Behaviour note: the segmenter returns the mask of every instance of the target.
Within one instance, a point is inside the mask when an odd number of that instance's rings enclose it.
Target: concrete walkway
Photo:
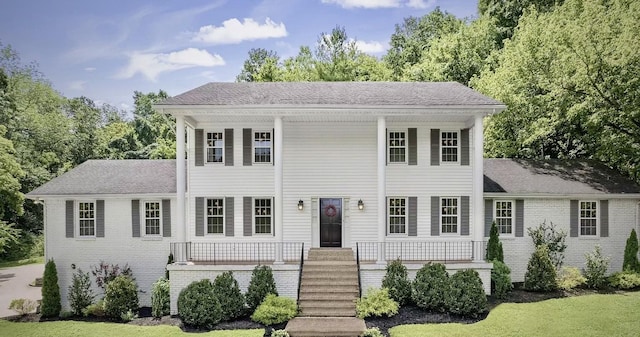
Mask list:
[[[25,266],[2,268],[0,270],[0,317],[4,317],[16,315],[16,311],[7,309],[13,299],[24,298],[36,301],[41,299],[41,287],[32,287],[28,285],[38,277],[42,277],[44,270],[44,264],[30,264]]]

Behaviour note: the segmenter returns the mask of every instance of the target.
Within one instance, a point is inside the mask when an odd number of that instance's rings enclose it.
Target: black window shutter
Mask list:
[[[141,236],[140,227],[140,209],[139,211],[140,204],[140,200],[134,199],[135,200],[131,200],[131,208],[132,230],[132,237],[139,237]]]
[[[204,166],[204,142],[203,129],[195,129],[195,166]]]
[[[515,236],[518,237],[523,237],[524,235],[524,200],[520,199],[519,199],[514,202],[516,202],[515,207]]]
[[[431,199],[431,236],[439,236],[440,232],[440,200],[439,196],[432,196]]]
[[[275,166],[275,129],[272,129],[271,140],[271,157],[272,165]]]
[[[234,235],[234,198],[232,197],[226,197],[224,203],[225,201],[225,236],[233,237]]]
[[[470,146],[469,133],[469,129],[462,129],[461,132],[461,165],[466,166],[470,165],[470,151],[469,144]],[[478,149],[481,150],[482,152],[482,149]]]
[[[74,201],[72,200],[66,200],[65,205],[65,234],[66,238],[73,238],[74,236]]]
[[[409,197],[408,200],[408,236],[417,236],[417,214],[418,208],[417,201],[417,197]]]
[[[243,165],[246,166],[251,166],[252,164],[252,129],[248,128],[244,128],[246,129],[243,129]]]
[[[493,199],[485,199],[485,205],[484,216],[485,220],[484,227],[484,234],[485,238],[490,236],[490,232],[493,221],[494,216],[493,213]]]
[[[387,165],[388,164],[390,159],[389,158],[390,147],[389,138],[389,133],[388,129],[385,129],[385,165]]]
[[[252,236],[252,216],[253,212],[252,207],[252,197],[243,197],[243,235],[246,236]]]
[[[570,237],[576,237],[578,236],[579,228],[579,221],[578,217],[579,211],[579,205],[578,200],[570,200]]]
[[[609,213],[608,200],[601,200],[600,203],[600,236],[603,237],[608,237],[609,235]]]
[[[163,237],[171,237],[171,206],[170,199],[163,199],[162,202],[162,213],[163,233]]]
[[[417,129],[415,128],[409,128],[408,131],[408,165],[417,165],[417,153],[418,155],[417,146]]]
[[[461,221],[460,234],[464,236],[469,236],[470,232],[470,224],[470,197],[468,196],[461,196],[461,208],[460,217]]]
[[[205,197],[196,197],[195,200],[195,236],[204,236],[205,228],[205,220],[204,216],[205,212],[204,208],[205,204]]]
[[[272,198],[271,201],[271,211],[272,227],[271,225],[272,236],[275,236],[275,198]]]
[[[430,137],[431,159],[431,165],[434,166],[438,166],[440,162],[440,129],[431,129]]]
[[[234,146],[234,129],[225,129],[224,132],[225,160],[225,166],[233,166],[234,164],[234,155],[233,150]]]
[[[104,200],[97,200],[96,203],[96,237],[105,237],[105,223],[104,204]]]

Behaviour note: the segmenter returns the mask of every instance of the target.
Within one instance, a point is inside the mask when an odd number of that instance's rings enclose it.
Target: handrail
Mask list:
[[[259,264],[270,263],[274,263],[280,259],[284,262],[298,262],[298,253],[300,248],[304,244],[301,242],[239,242],[175,242],[170,244],[170,249],[174,256],[176,263],[182,263],[187,262],[219,264],[236,263],[255,263]]]
[[[381,260],[393,260],[399,258],[404,261],[436,261],[446,263],[465,262],[477,260],[477,255],[484,251],[486,243],[485,241],[459,240],[439,240],[399,241],[374,242],[356,242],[357,255],[360,262],[372,262]]]
[[[361,282],[360,265],[359,246],[357,242],[356,243],[356,261],[357,265],[358,283],[358,288],[359,296],[361,299],[362,295],[362,286]]]
[[[299,275],[297,293],[297,303],[299,307],[300,296],[301,286],[302,276],[304,264],[304,243],[302,243],[301,255],[300,258]]]

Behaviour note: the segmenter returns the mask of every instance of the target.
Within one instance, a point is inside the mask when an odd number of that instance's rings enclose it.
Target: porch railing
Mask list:
[[[171,251],[176,262],[196,262],[212,264],[245,263],[272,263],[277,261],[288,262],[298,262],[301,255],[300,253],[304,246],[302,242],[192,242],[177,242],[171,244]]]
[[[357,242],[359,262],[369,262],[376,261],[382,258],[387,261],[397,259],[404,261],[414,261],[427,262],[431,261],[448,263],[449,262],[464,262],[474,260],[476,254],[484,254],[486,246],[485,241],[397,241],[393,242]]]

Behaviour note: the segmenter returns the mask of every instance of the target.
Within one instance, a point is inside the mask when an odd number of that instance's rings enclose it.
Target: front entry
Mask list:
[[[320,198],[320,247],[342,247],[342,199],[338,198]]]

